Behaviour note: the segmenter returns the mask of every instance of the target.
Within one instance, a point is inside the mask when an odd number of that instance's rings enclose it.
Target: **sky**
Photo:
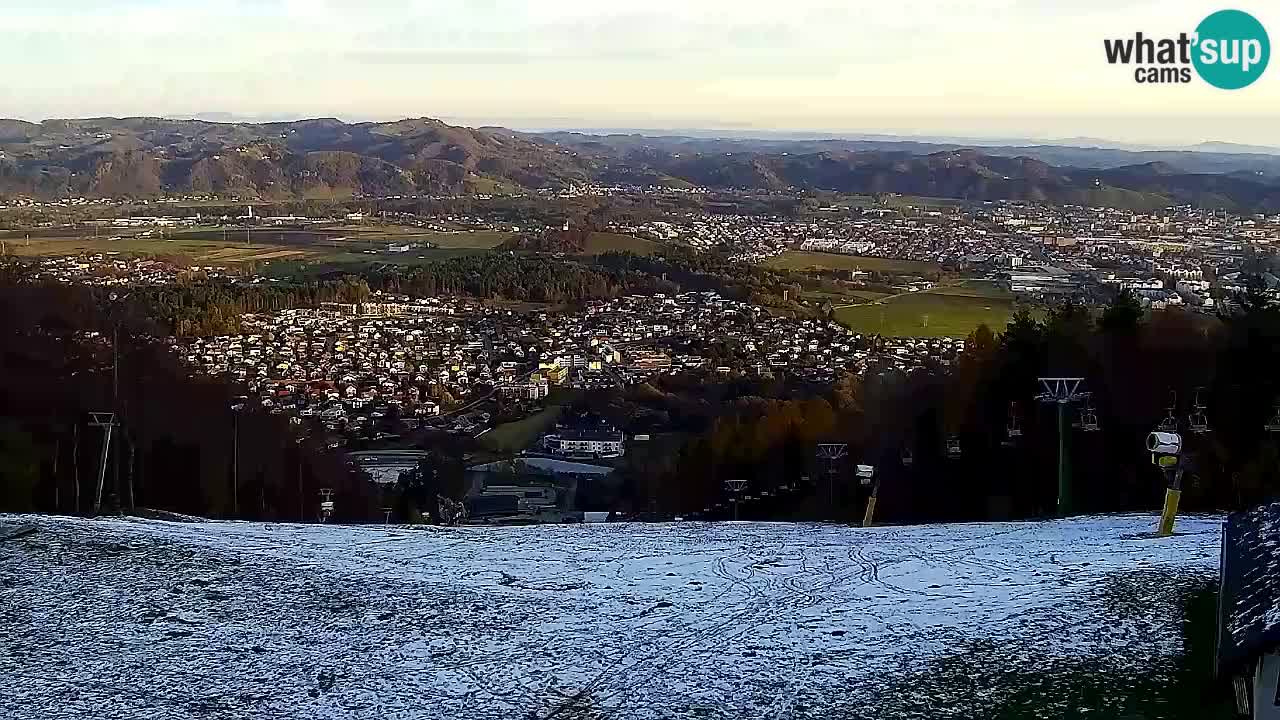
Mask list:
[[[1224,6],[1184,0],[635,0],[82,0],[5,0],[0,8],[0,116],[27,119],[99,116],[187,116],[215,112],[244,117],[339,117],[350,121],[429,116],[469,125],[498,124],[522,129],[603,128],[790,130],[988,137],[1064,138],[1086,136],[1153,145],[1214,140],[1280,146],[1280,61],[1248,89],[1222,92],[1198,81],[1190,85],[1143,86],[1133,81],[1132,69],[1105,63],[1103,38],[1191,32],[1203,17]],[[1280,8],[1255,0],[1233,6],[1251,12],[1280,38]]]

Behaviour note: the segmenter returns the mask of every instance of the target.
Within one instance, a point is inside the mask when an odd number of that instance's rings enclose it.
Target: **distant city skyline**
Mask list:
[[[1280,70],[1274,69],[1245,91],[1220,91],[1201,83],[1159,86],[1136,85],[1128,68],[1105,63],[1103,38],[1186,31],[1219,6],[1182,0],[1086,0],[1063,7],[1045,0],[907,0],[891,4],[821,0],[699,0],[653,0],[640,4],[593,0],[475,0],[455,4],[432,0],[369,0],[358,5],[318,0],[232,0],[216,3],[145,0],[18,0],[6,7],[0,27],[1,115],[29,120],[95,116],[192,116],[213,112],[260,118],[335,116],[352,121],[428,116],[468,125],[496,124],[523,129],[637,128],[772,131],[1043,139],[1089,137],[1142,145],[1189,145],[1207,141],[1280,146]],[[1258,6],[1240,5],[1270,27],[1272,18]]]

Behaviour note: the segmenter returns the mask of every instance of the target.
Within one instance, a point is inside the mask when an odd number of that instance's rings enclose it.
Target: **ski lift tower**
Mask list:
[[[817,459],[825,463],[828,480],[828,508],[834,508],[834,479],[839,469],[839,463],[848,456],[848,449],[847,444],[841,443],[818,444],[816,452]]]
[[[1080,391],[1080,386],[1083,382],[1083,378],[1038,378],[1043,391],[1036,398],[1041,402],[1057,404],[1058,416],[1059,449],[1057,513],[1060,517],[1065,517],[1070,511],[1069,457],[1066,449],[1067,429],[1067,407],[1071,404],[1086,399],[1088,395]]]
[[[748,483],[746,479],[732,479],[725,481],[725,487],[733,496],[734,522],[738,521],[739,514],[740,498]]]

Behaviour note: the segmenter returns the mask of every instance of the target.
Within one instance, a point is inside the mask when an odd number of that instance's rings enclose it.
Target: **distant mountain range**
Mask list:
[[[343,123],[335,118],[254,124],[148,118],[48,120],[38,124],[0,119],[0,194],[27,194],[41,197],[74,196],[153,196],[163,193],[212,193],[272,200],[422,193],[491,192],[506,188],[554,186],[586,181],[589,175],[570,151],[512,133],[455,127],[428,118],[386,123]]]
[[[1217,141],[1209,141],[1191,145],[1160,145],[1125,142],[1095,137],[1046,138],[916,135],[877,133],[826,133],[810,131],[772,131],[753,129],[703,129],[669,130],[604,128],[590,129],[530,131],[535,134],[577,134],[601,136],[639,136],[654,138],[774,142],[849,141],[874,144],[905,144],[941,148],[1028,148],[1049,146],[1082,149],[1121,150],[1133,152],[1205,152],[1231,154],[1250,153],[1280,155],[1280,147],[1251,145]]]
[[[384,123],[347,123],[334,119],[254,123],[146,118],[28,121],[0,120],[0,196],[22,195],[49,198],[68,196],[154,197],[164,193],[206,193],[264,200],[453,193],[489,193],[597,182],[769,190],[792,188],[858,193],[892,193],[983,200],[1003,199],[1148,208],[1187,203],[1245,211],[1280,211],[1280,155],[1257,151],[1267,149],[1210,142],[1194,149],[1145,151],[1063,145],[968,146],[897,139],[861,139],[652,136],[630,134],[522,133],[500,128],[465,129],[427,118]]]

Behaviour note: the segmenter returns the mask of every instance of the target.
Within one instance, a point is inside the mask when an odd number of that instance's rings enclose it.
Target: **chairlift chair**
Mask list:
[[[1206,407],[1201,403],[1200,396],[1200,388],[1197,388],[1195,396],[1195,403],[1192,411],[1189,415],[1188,420],[1189,428],[1192,433],[1201,434],[1206,433],[1211,431],[1208,423],[1207,415],[1205,413]]]
[[[1006,447],[1013,447],[1018,439],[1023,436],[1023,431],[1019,422],[1016,402],[1010,402],[1009,421],[1006,434],[1006,439],[1001,443]]]
[[[324,523],[331,519],[335,509],[334,494],[334,489],[325,488],[320,490],[320,494],[322,499],[320,503],[320,522]]]
[[[914,459],[913,455],[909,449],[903,448],[901,455],[901,462],[904,467],[910,467],[913,465]]]
[[[1271,419],[1264,425],[1264,429],[1268,432],[1273,433],[1280,433],[1280,405],[1277,405],[1274,413]]]
[[[953,435],[948,438],[947,445],[947,456],[951,459],[959,459],[962,455],[962,449],[959,438]]]
[[[1090,400],[1086,400],[1086,403],[1080,414],[1080,428],[1086,432],[1097,432],[1100,428],[1096,412]]]
[[[1176,410],[1177,404],[1175,391],[1170,391],[1170,404],[1167,410],[1167,414],[1162,420],[1157,427],[1157,432],[1176,433],[1178,429],[1178,420],[1176,414]]]

